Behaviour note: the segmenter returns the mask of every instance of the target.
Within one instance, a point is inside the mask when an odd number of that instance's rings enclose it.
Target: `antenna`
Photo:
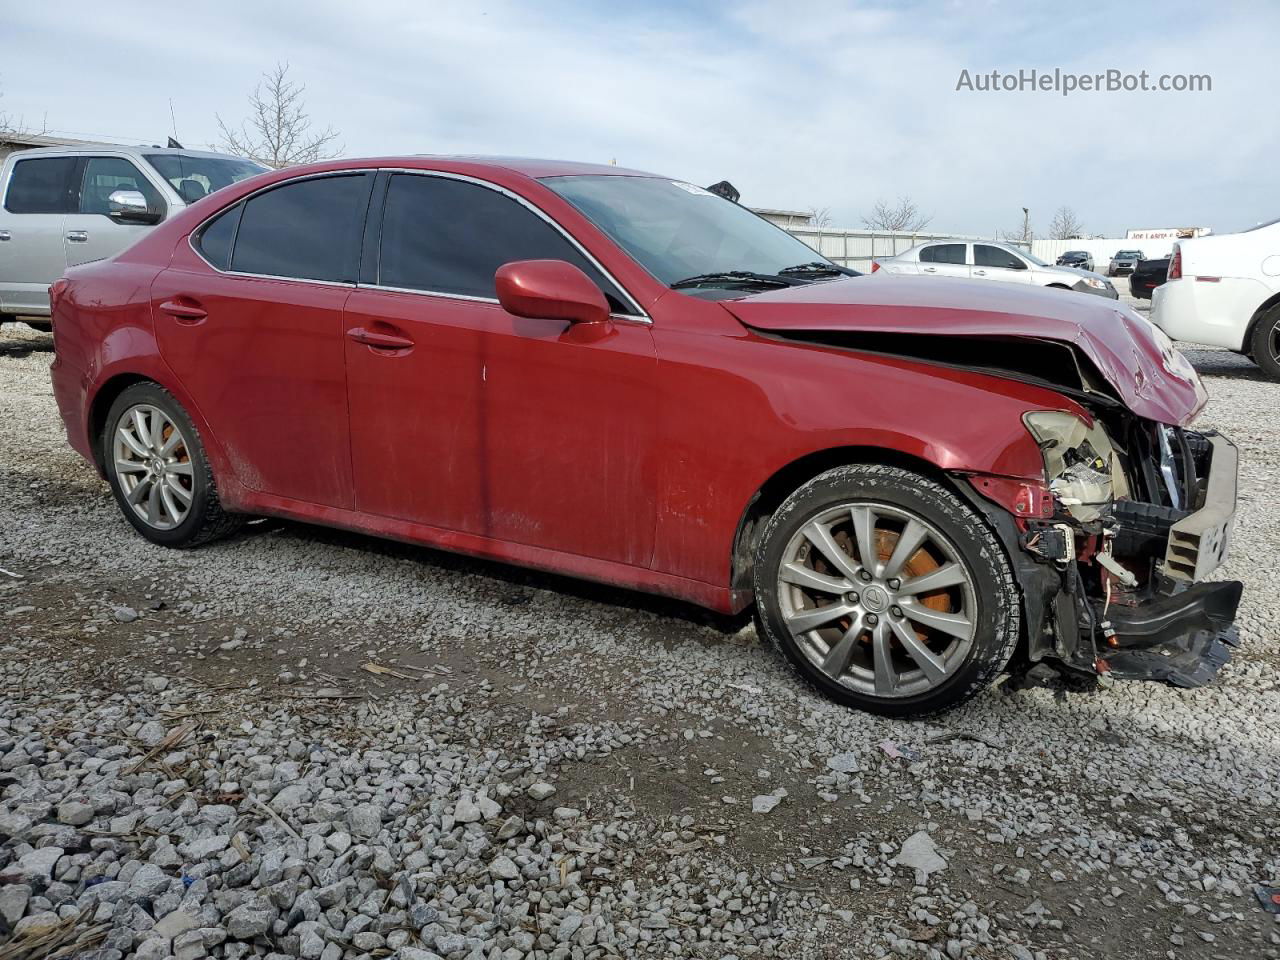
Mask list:
[[[177,137],[176,120],[174,111],[173,100],[170,96],[169,100],[169,104],[171,119],[171,125],[173,137],[176,141]]]

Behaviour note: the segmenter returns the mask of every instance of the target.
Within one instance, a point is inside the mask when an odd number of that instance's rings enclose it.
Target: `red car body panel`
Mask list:
[[[1044,296],[1045,291],[1008,284],[986,284],[976,291],[967,280],[886,275],[873,284],[845,281],[791,288],[762,294],[728,305],[745,324],[763,330],[844,331],[979,337],[1032,337],[1072,344],[1091,360],[1131,411],[1144,418],[1182,427],[1191,422],[1207,403],[1207,393],[1197,377],[1180,378],[1169,373],[1150,323],[1132,311],[1086,296]]]
[[[217,192],[164,223],[115,259],[76,267],[55,307],[55,391],[72,446],[95,463],[105,403],[128,378],[154,380],[170,390],[194,418],[228,509],[322,523],[678,597],[723,611],[740,610],[752,597],[733,582],[734,545],[748,506],[769,480],[795,463],[833,451],[914,460],[957,476],[1003,478],[977,487],[1009,508],[1007,492],[1044,482],[1041,454],[1021,421],[1027,410],[1058,409],[1090,416],[1077,402],[1052,389],[925,362],[782,340],[760,331],[868,328],[924,333],[997,332],[1071,339],[1098,362],[1119,366],[1127,357],[1120,337],[1102,336],[1069,305],[1047,305],[1034,295],[1004,299],[981,284],[964,285],[962,310],[942,305],[945,283],[851,279],[720,303],[669,290],[534,176],[576,173],[632,175],[612,166],[414,157],[335,162],[263,175]],[[321,171],[364,168],[420,169],[473,177],[517,194],[552,217],[600,262],[649,316],[588,324],[517,317],[491,302],[306,281],[260,279],[219,273],[193,251],[191,231],[219,210],[273,182]],[[1154,381],[1149,392],[1136,385],[1125,397],[1181,424],[1203,403],[1191,389]],[[405,338],[404,348],[378,350],[350,338],[351,330]],[[161,305],[197,302],[208,317],[174,316]],[[1131,359],[1146,371],[1155,342],[1130,348]],[[1043,300],[1089,301],[1054,291]]]

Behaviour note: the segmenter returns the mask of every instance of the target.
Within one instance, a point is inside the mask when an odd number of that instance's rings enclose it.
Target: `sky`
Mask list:
[[[1056,208],[1070,206],[1088,233],[1115,236],[1130,228],[1209,226],[1222,233],[1280,216],[1280,123],[1276,122],[1280,4],[1144,2],[1078,4],[960,0],[804,4],[788,2],[602,4],[575,0],[361,0],[221,0],[216,4],[0,2],[0,113],[69,136],[162,144],[173,132],[189,148],[218,142],[218,115],[232,123],[246,116],[248,95],[263,71],[287,62],[316,124],[339,130],[343,155],[482,153],[611,162],[705,185],[728,178],[749,206],[829,210],[833,226],[857,227],[876,201],[909,197],[933,219],[928,230],[989,236],[1018,227],[1026,206],[1037,234],[1045,234]],[[1078,73],[1209,74],[1213,89],[1201,92],[957,91],[961,76],[1033,70]]]

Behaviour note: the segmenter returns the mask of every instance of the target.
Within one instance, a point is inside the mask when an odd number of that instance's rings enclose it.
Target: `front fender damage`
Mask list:
[[[1148,424],[1151,429],[1171,431],[1186,454],[1172,478],[1176,486],[1145,485],[1138,470],[1131,497],[1115,501],[1092,523],[1081,523],[1059,508],[1050,516],[1021,515],[998,495],[1009,492],[973,476],[957,486],[983,514],[1004,543],[1022,591],[1027,628],[1026,657],[1015,683],[1027,686],[1061,673],[1110,680],[1157,680],[1188,688],[1207,684],[1230,659],[1230,648],[1239,644],[1234,621],[1244,585],[1237,581],[1204,582],[1201,578],[1225,561],[1236,504],[1236,449],[1223,437]]]

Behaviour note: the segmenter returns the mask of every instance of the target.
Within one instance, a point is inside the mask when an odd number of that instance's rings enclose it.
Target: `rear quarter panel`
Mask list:
[[[236,502],[240,486],[233,481],[224,454],[179,380],[163,361],[157,347],[150,298],[151,284],[162,268],[153,264],[120,258],[71,268],[66,275],[70,282],[54,312],[55,360],[50,372],[55,396],[71,446],[101,471],[99,432],[93,418],[95,402],[109,403],[123,383],[139,379],[152,380],[171,392],[192,417],[217,475],[227,480],[221,493],[229,505]]]

